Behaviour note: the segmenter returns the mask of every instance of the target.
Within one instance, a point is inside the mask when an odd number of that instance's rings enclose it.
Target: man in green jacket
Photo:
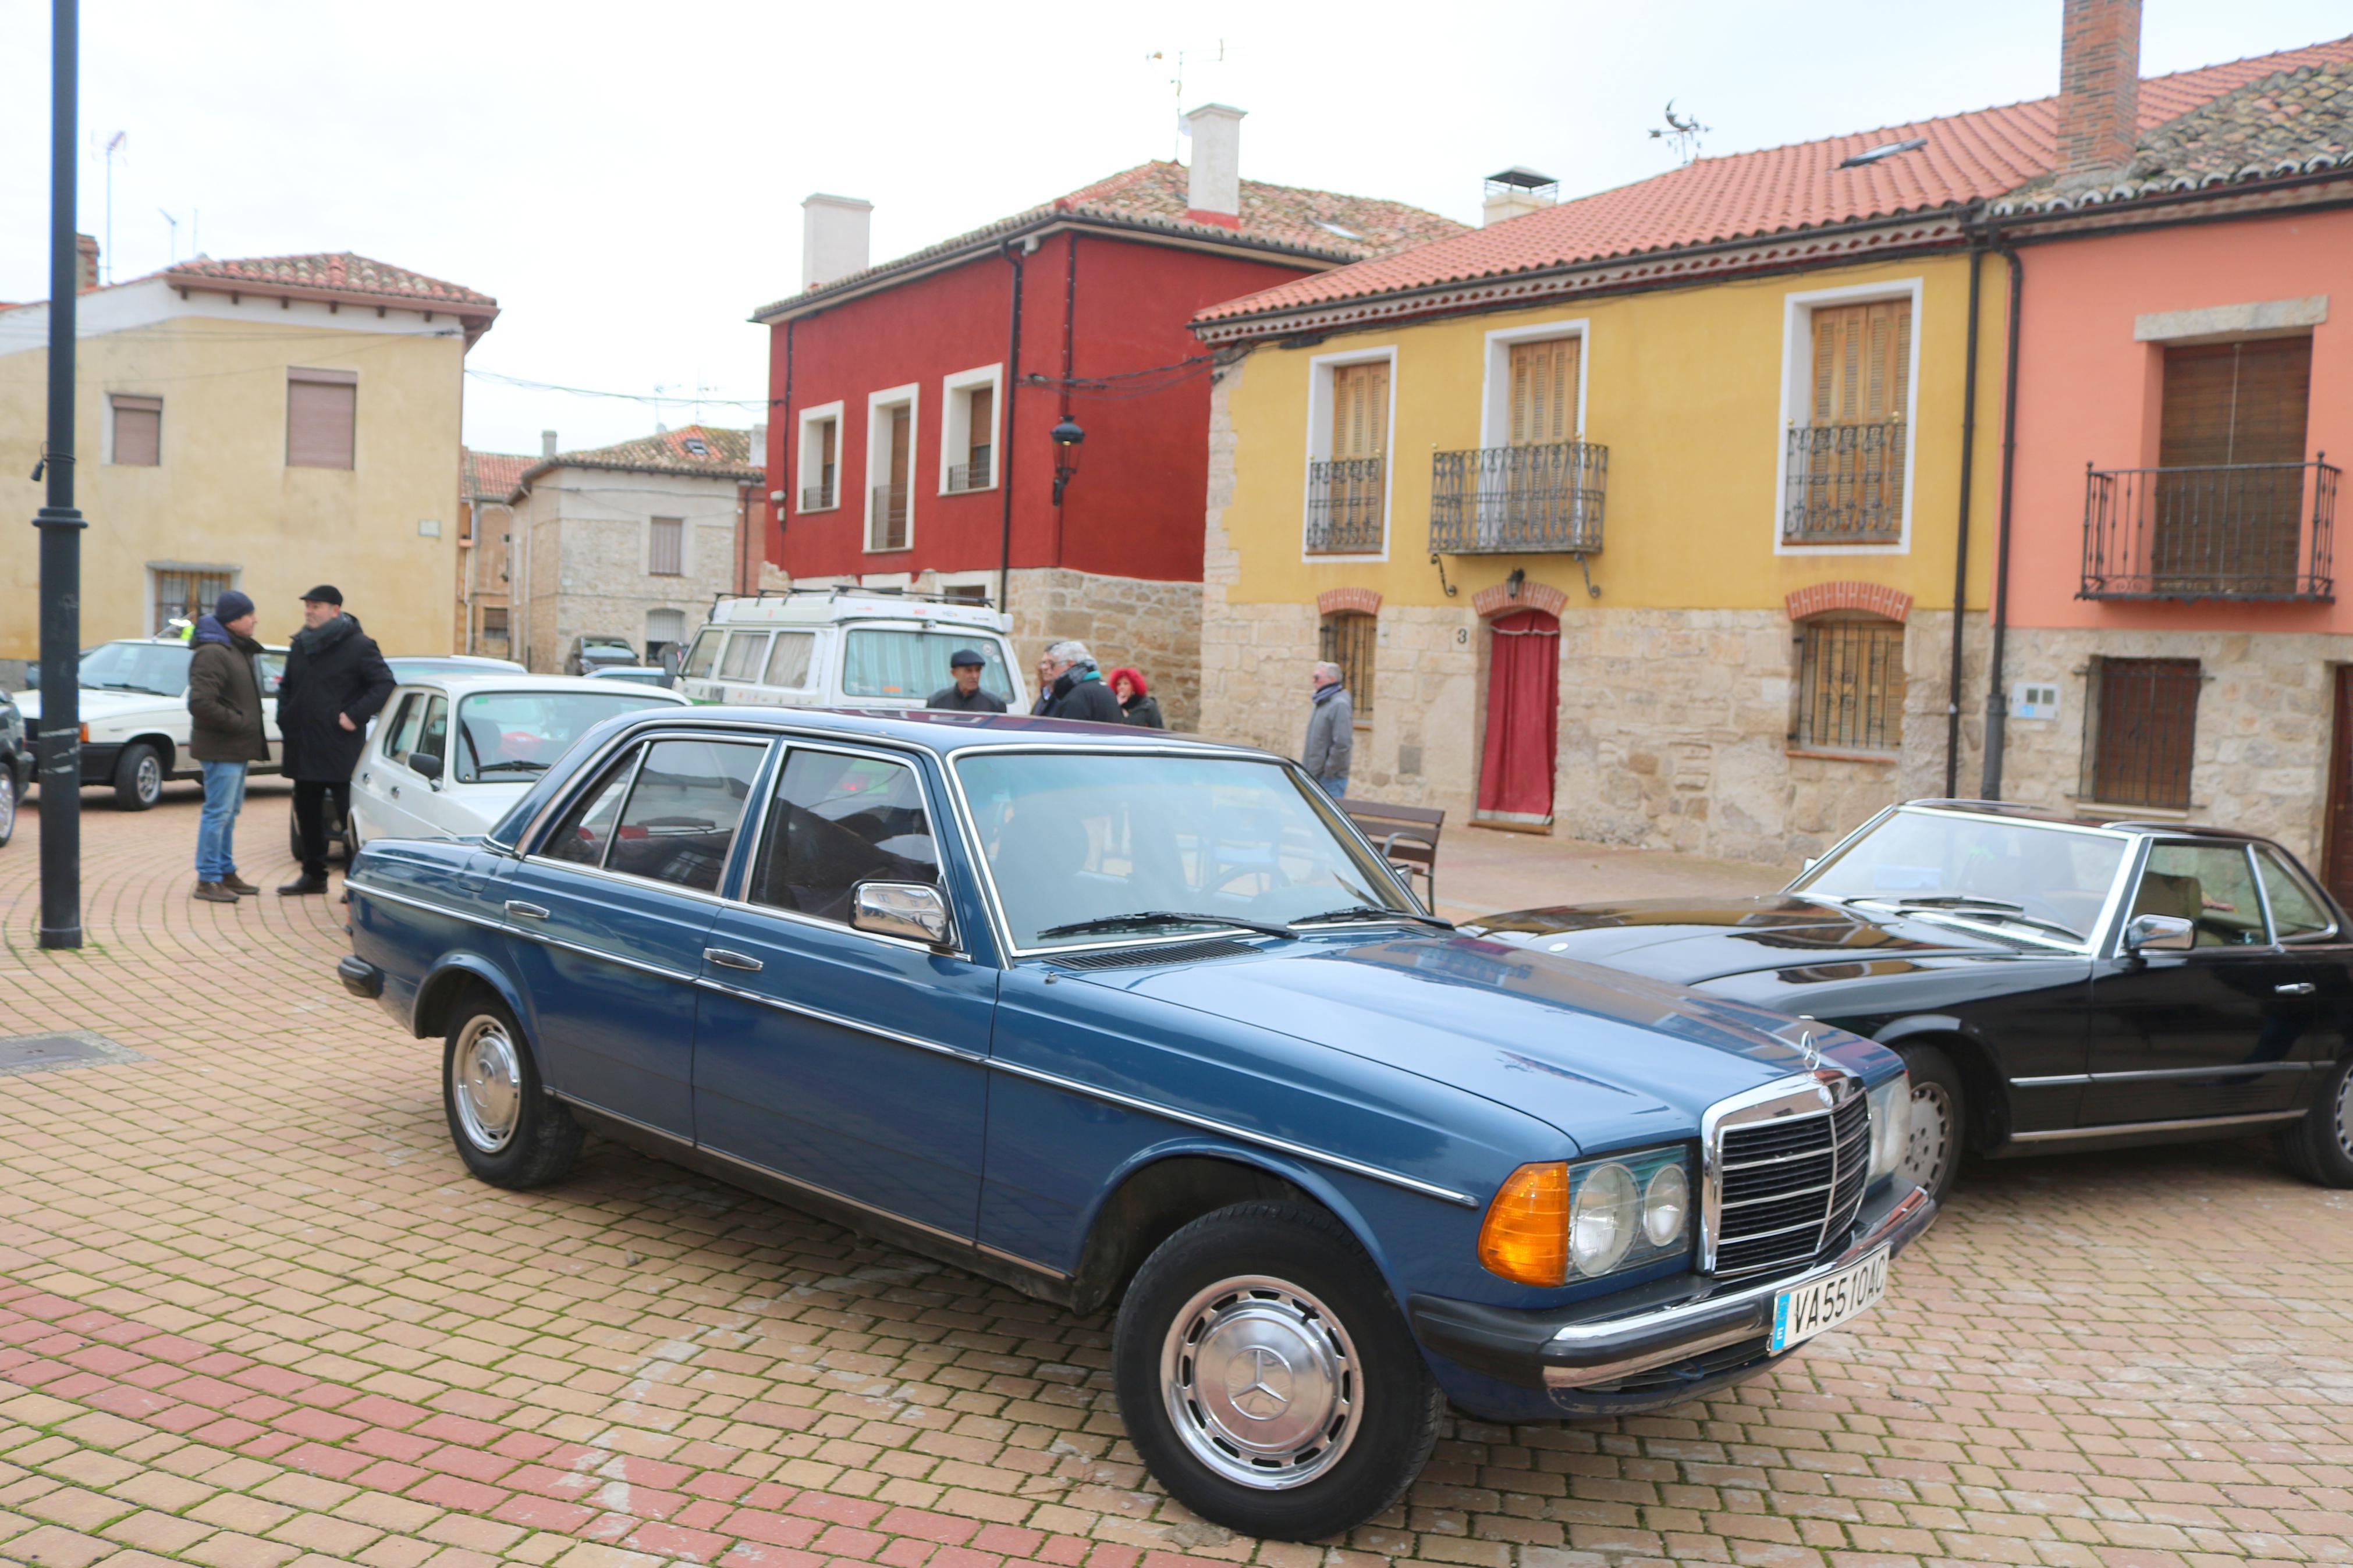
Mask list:
[[[260,890],[237,875],[233,847],[234,823],[241,808],[248,766],[269,759],[259,663],[262,647],[252,636],[259,617],[251,599],[233,588],[220,595],[213,613],[200,618],[193,630],[188,699],[192,719],[190,753],[198,761],[205,792],[195,853],[197,882],[193,896],[206,901],[234,903]]]

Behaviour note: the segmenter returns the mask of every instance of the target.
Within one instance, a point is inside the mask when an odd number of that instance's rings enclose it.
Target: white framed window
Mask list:
[[[1584,317],[1527,323],[1485,332],[1479,446],[1492,447],[1577,439],[1586,428],[1586,395],[1590,322]]]
[[[1915,459],[1922,279],[1913,278],[1785,294],[1781,413],[1774,500],[1774,550],[1778,554],[1885,554],[1909,552]]]
[[[919,387],[914,383],[871,394],[868,402],[868,434],[866,456],[866,514],[865,548],[868,552],[901,552],[912,547],[913,514],[913,479],[918,470]]]
[[[666,649],[683,645],[686,639],[686,613],[681,609],[668,607],[647,611],[645,628],[645,658],[649,665],[659,665]]]
[[[804,514],[831,510],[839,508],[840,483],[839,465],[844,404],[839,400],[801,410],[798,416],[798,458],[796,468],[799,487],[797,510]]]
[[[1002,405],[1002,363],[957,373],[943,378],[943,432],[940,459],[940,490],[943,495],[992,489],[996,485]]]
[[[1303,560],[1385,561],[1388,557],[1388,528],[1395,465],[1389,461],[1394,434],[1396,348],[1385,345],[1311,357],[1309,362],[1308,441],[1303,520]]]

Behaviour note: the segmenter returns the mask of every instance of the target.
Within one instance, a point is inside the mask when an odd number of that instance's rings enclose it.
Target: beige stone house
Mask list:
[[[511,593],[513,512],[512,499],[525,471],[537,460],[526,455],[480,452],[467,448],[462,451],[458,517],[459,559],[456,580],[455,652],[499,658],[513,658]]]

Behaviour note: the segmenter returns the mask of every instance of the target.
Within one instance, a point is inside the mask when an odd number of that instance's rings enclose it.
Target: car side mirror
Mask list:
[[[858,883],[852,889],[851,927],[856,930],[939,945],[948,943],[952,921],[941,889],[924,883],[875,880]]]
[[[443,775],[443,760],[441,756],[427,752],[413,752],[406,761],[412,770],[438,785]]]
[[[2154,913],[2134,916],[2124,931],[2124,946],[2131,953],[2152,951],[2187,951],[2195,945],[2195,926],[2191,921],[2182,917]]]

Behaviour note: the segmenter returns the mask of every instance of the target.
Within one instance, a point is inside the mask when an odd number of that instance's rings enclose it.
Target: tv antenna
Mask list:
[[[176,239],[179,221],[174,215],[159,208],[159,214],[170,226],[169,231],[168,249],[169,264],[175,265],[177,260]]]
[[[127,144],[127,132],[118,131],[105,142],[104,153],[106,163],[106,237],[104,261],[105,281],[111,283],[114,273],[114,239],[111,227],[112,207],[112,177],[116,158]]]
[[[1187,132],[1183,119],[1187,50],[1173,51],[1174,74],[1170,79],[1176,111],[1176,126],[1172,141],[1172,161],[1181,151],[1179,144]],[[1226,57],[1226,40],[1217,39],[1215,63],[1223,63]],[[1155,50],[1145,55],[1146,61],[1165,61],[1170,58],[1169,52]]]
[[[1696,156],[1701,145],[1701,138],[1712,129],[1699,122],[1694,115],[1677,116],[1673,100],[1670,99],[1663,111],[1665,127],[1650,129],[1650,138],[1669,141],[1682,163],[1688,164]]]

